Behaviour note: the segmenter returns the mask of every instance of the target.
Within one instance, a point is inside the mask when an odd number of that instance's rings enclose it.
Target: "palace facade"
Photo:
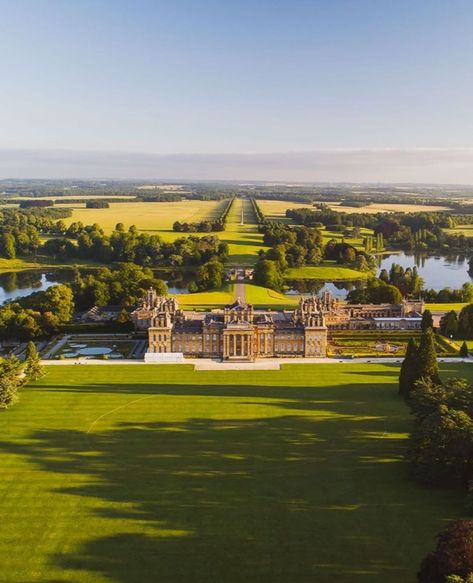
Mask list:
[[[384,304],[354,305],[336,300],[330,293],[301,299],[297,308],[291,311],[254,310],[253,306],[238,299],[223,309],[205,312],[185,311],[180,309],[176,299],[159,296],[150,288],[132,315],[136,328],[148,331],[148,349],[145,359],[150,362],[158,362],[180,357],[203,358],[219,358],[229,361],[250,361],[261,358],[282,357],[322,357],[326,355],[329,331],[346,329],[415,330],[420,328],[423,302],[405,301],[401,304]]]

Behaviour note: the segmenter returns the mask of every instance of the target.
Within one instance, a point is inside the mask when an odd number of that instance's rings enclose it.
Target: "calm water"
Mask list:
[[[383,256],[378,272],[382,269],[389,270],[394,262],[405,268],[416,266],[420,275],[424,280],[425,288],[438,291],[446,287],[456,289],[461,287],[466,282],[473,282],[473,278],[468,273],[468,258],[464,256],[450,256],[452,257],[409,255],[403,252]],[[317,293],[328,290],[336,297],[344,299],[350,290],[364,286],[364,281],[324,282],[309,280],[294,280],[288,282],[291,289],[289,294],[304,293]]]
[[[66,282],[71,281],[73,274],[72,270],[27,270],[19,272],[9,272],[0,274],[0,304],[4,303],[5,301],[27,296],[36,291],[44,291],[53,285]]]
[[[426,288],[430,289],[439,290],[446,287],[455,288],[459,288],[466,282],[472,282],[473,278],[468,273],[469,263],[468,265],[469,258],[462,256],[453,256],[449,257],[441,256],[420,256],[408,255],[403,253],[384,256],[379,269],[390,269],[392,264],[396,263],[405,268],[416,266],[420,275],[424,280]]]

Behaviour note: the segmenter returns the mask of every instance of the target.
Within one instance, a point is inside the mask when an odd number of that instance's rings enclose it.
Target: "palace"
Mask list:
[[[326,357],[329,330],[358,330],[362,329],[381,330],[420,330],[423,302],[406,300],[399,304],[348,304],[334,298],[329,292],[317,297],[301,298],[298,307],[291,311],[255,310],[252,305],[237,300],[223,309],[204,312],[186,311],[181,310],[176,299],[159,296],[150,288],[132,315],[136,329],[148,331],[148,350],[144,359],[149,362],[160,362],[180,357],[201,358],[218,358],[228,361],[251,361],[262,358],[289,357]]]

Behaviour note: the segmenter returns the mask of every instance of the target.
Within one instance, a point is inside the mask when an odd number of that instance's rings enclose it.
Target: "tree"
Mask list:
[[[434,382],[441,383],[438,371],[438,365],[435,347],[435,340],[432,328],[428,327],[422,334],[419,346],[418,355],[418,378],[430,379]]]
[[[473,419],[466,413],[442,404],[434,411],[429,414],[416,425],[410,440],[409,457],[412,473],[417,480],[426,485],[457,485],[466,484],[472,476],[473,468]]]
[[[3,233],[0,239],[0,253],[4,258],[9,259],[16,259],[16,250],[15,239],[12,234],[7,232],[8,233]]]
[[[465,358],[466,358],[469,356],[469,352],[468,347],[466,341],[464,341],[460,349],[459,353],[460,357]]]
[[[473,304],[469,304],[462,309],[459,316],[459,322],[458,331],[461,336],[465,338],[469,339],[473,338]]]
[[[207,290],[219,288],[223,285],[224,277],[224,266],[219,260],[211,260],[204,264],[198,269],[197,276],[197,283],[199,290]]]
[[[263,259],[264,260],[259,260],[255,267],[253,277],[253,281],[258,285],[270,288],[279,291],[283,290],[284,280],[279,270],[276,262],[271,260]]]
[[[399,394],[406,398],[408,398],[416,380],[418,379],[418,349],[412,337],[408,340],[405,357],[401,365],[399,380]]]
[[[70,321],[73,315],[74,309],[73,293],[70,287],[66,285],[56,285],[46,289],[45,296],[45,302],[44,311],[51,312],[55,315],[60,323],[65,323]]]
[[[421,326],[422,331],[426,331],[429,328],[433,328],[433,320],[432,313],[427,308],[423,313],[422,315]]]
[[[459,581],[469,581],[473,572],[473,520],[459,520],[450,522],[447,526],[438,536],[436,550],[428,554],[422,562],[417,577],[419,583],[445,583],[452,580],[451,576],[460,577]]]
[[[40,358],[36,349],[35,342],[29,341],[27,345],[25,365],[24,372],[27,379],[33,381],[39,379],[43,374],[43,368],[40,362]]]
[[[22,383],[21,375],[22,369],[20,362],[16,357],[13,356],[7,359],[0,359],[0,409],[6,409],[18,399],[18,390]]]
[[[441,319],[440,330],[443,335],[449,338],[456,337],[458,330],[459,325],[456,311],[452,310]]]

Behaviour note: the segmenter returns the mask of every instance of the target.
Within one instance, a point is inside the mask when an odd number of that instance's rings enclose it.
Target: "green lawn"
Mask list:
[[[357,271],[357,270],[342,266],[333,261],[326,261],[318,266],[308,266],[288,269],[285,274],[285,279],[312,279],[324,281],[362,280],[368,277],[371,273]]]
[[[179,304],[182,309],[189,310],[198,309],[203,310],[215,308],[220,308],[234,301],[234,284],[228,284],[221,289],[212,291],[192,293],[193,294],[178,294],[174,296],[178,300]]]
[[[259,258],[257,254],[259,249],[269,249],[263,245],[263,235],[258,232],[258,227],[251,202],[249,199],[236,198],[228,217],[226,227],[224,232],[218,234],[219,238],[229,244],[229,255],[228,264],[237,267],[253,266]],[[243,226],[241,223],[242,211],[243,209]]]
[[[299,301],[300,297],[299,295],[285,295],[271,289],[251,284],[245,284],[245,300],[256,307],[261,309],[265,308],[276,309],[293,309]]]
[[[419,561],[433,546],[436,534],[448,520],[462,515],[462,493],[419,488],[408,480],[403,457],[411,421],[406,407],[396,394],[397,367],[388,365],[288,365],[281,371],[193,372],[189,366],[50,366],[44,379],[23,390],[20,403],[2,415],[0,506],[0,554],[4,582],[14,583],[131,583],[156,582],[233,583],[248,581],[263,583],[353,582],[414,583]],[[457,364],[447,366],[451,375],[473,375],[472,367]]]

